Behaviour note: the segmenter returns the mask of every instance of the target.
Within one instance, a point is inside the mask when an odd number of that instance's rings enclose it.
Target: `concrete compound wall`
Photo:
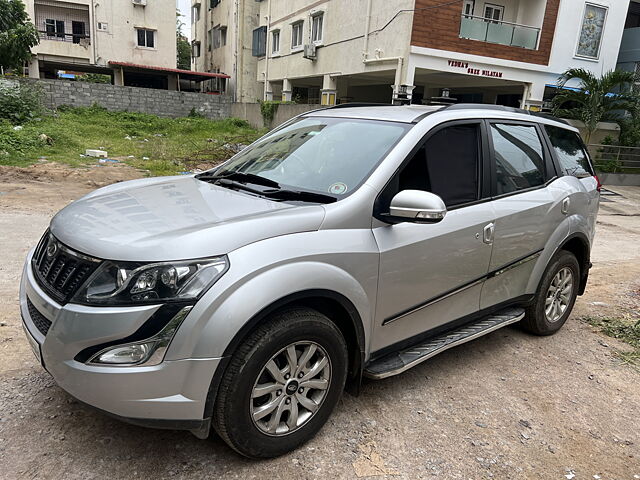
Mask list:
[[[233,103],[231,106],[231,116],[243,119],[250,123],[255,128],[275,128],[293,117],[311,110],[321,108],[320,105],[296,104],[281,104],[279,105],[271,125],[265,125],[262,116],[259,103]]]
[[[81,82],[75,82],[60,80],[44,80],[20,79],[21,82],[35,83],[43,89],[45,107],[56,108],[62,105],[77,107],[91,106],[95,103],[112,111],[125,111],[145,113],[166,117],[183,117],[188,116],[192,109],[208,118],[214,119],[227,118],[231,116],[231,102],[228,97],[201,93],[172,91]]]

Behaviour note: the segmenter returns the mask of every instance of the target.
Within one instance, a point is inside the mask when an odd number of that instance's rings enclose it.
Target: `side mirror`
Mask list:
[[[435,223],[441,221],[444,217],[447,211],[444,201],[437,194],[419,190],[403,190],[395,195],[391,201],[389,216],[396,217],[419,223]]]

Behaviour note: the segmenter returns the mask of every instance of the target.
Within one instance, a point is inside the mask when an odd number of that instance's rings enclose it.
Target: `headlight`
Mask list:
[[[82,289],[77,293],[72,301],[76,303],[111,306],[145,304],[170,301],[189,301],[196,300],[228,270],[227,256],[199,260],[168,262],[147,264],[105,261],[92,275]]]

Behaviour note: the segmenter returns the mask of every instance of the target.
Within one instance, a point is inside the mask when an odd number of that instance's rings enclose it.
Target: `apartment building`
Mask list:
[[[112,75],[114,84],[178,90],[180,73],[176,68],[176,0],[25,0],[27,10],[39,33],[41,43],[32,49],[34,56],[28,67],[30,76],[36,78],[60,78],[60,72],[79,72],[100,73]],[[197,81],[210,77],[205,76],[194,76]],[[187,78],[192,75],[185,71]]]
[[[255,102],[263,97],[261,84],[256,80],[257,72],[257,63],[251,52],[253,30],[259,26],[259,3],[255,0],[193,0],[191,9],[192,53],[192,70],[225,74],[230,78],[212,79],[201,84],[202,91],[230,95],[236,102]]]
[[[634,87],[637,93],[640,93],[640,0],[633,0],[630,4],[626,19],[624,26],[624,30],[618,58],[618,62],[617,69],[631,71],[636,72],[636,83]]]
[[[256,80],[263,85],[263,98],[317,102],[328,105],[339,102],[360,101],[407,103],[458,101],[492,103],[540,109],[560,74],[570,67],[586,68],[598,75],[615,67],[630,0],[461,0],[457,1],[427,0],[266,0],[258,2],[260,25],[253,32],[252,53],[257,61]],[[245,0],[246,4],[256,4],[255,0]],[[222,4],[234,0],[217,0]]]

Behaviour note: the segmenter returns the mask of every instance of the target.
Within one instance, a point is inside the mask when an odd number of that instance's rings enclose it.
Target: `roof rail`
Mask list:
[[[328,106],[327,109],[338,109],[342,108],[363,107],[369,107],[394,106],[391,104],[384,103],[362,102],[351,102],[349,103],[345,103],[332,106]]]
[[[513,113],[517,113],[539,117],[565,124],[570,125],[566,120],[554,116],[548,113],[542,112],[536,112],[528,110],[512,107],[500,105],[488,104],[459,103],[461,104],[453,104],[445,107],[443,110],[454,110],[477,109],[495,110],[500,111]]]
[[[453,104],[445,107],[443,110],[453,110],[476,109],[496,110],[501,111],[515,113],[529,114],[530,112],[526,110],[518,108],[492,104],[485,104],[463,103]]]

